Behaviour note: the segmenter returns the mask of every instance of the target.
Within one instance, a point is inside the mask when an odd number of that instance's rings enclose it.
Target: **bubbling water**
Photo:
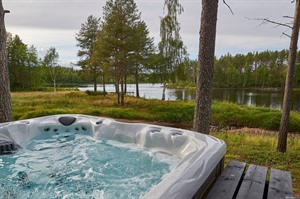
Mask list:
[[[73,199],[98,198],[96,199],[125,198],[140,198],[162,180],[163,176],[167,174],[179,163],[180,158],[161,153],[154,154],[139,148],[135,144],[129,143],[121,143],[116,141],[101,139],[95,139],[88,135],[66,133],[58,134],[49,136],[45,140],[43,137],[34,139],[28,143],[27,148],[22,150],[15,154],[10,155],[0,156],[0,193],[4,198],[31,199],[39,198],[56,199],[56,198]]]

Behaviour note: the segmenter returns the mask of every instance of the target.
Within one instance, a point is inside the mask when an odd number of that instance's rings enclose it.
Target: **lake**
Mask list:
[[[260,106],[273,108],[280,109],[281,107],[283,96],[283,91],[281,91],[270,89],[213,89],[213,100],[225,101],[252,106]],[[139,84],[140,92],[140,97],[148,99],[161,99],[163,90],[162,84]],[[168,100],[195,100],[195,89],[174,89],[166,88],[165,99]],[[300,112],[300,91],[294,91],[293,94],[292,106],[292,110]],[[127,84],[127,92],[131,92],[129,94],[135,96],[135,84]],[[106,92],[115,92],[115,88],[113,84],[106,84]],[[89,90],[93,90],[93,85],[88,85],[83,87],[79,87],[79,90],[84,91]],[[103,91],[102,84],[97,87],[98,91]]]

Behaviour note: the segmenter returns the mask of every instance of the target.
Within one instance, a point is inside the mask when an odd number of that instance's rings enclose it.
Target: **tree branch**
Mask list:
[[[291,36],[284,32],[281,34],[284,35],[290,38],[291,38]]]
[[[231,8],[226,2],[227,1],[223,0],[223,2],[228,8],[232,14],[233,16],[234,14]]]
[[[278,25],[275,27],[280,26],[282,26],[287,27],[291,29],[293,28],[291,27],[293,26],[287,25],[291,23],[282,23],[270,20],[271,19],[265,18],[255,18],[253,19],[245,17],[250,20],[252,20],[262,21],[263,22],[259,25],[270,23]]]

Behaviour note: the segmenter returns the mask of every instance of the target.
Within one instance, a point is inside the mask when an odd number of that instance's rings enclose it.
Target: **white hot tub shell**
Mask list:
[[[226,146],[224,141],[211,136],[191,131],[161,126],[138,123],[126,123],[118,122],[112,119],[92,116],[68,114],[69,115],[56,115],[30,119],[0,124],[0,142],[14,143],[19,147],[26,148],[27,143],[33,138],[43,133],[68,132],[89,132],[92,137],[110,139],[128,143],[134,143],[140,147],[152,152],[162,152],[180,157],[181,159],[180,163],[155,186],[147,193],[142,197],[146,199],[167,198],[177,199],[188,198],[193,198],[198,191],[207,181],[216,167],[222,160],[226,151]]]

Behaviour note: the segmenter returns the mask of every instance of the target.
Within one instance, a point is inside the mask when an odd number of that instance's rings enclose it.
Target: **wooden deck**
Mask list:
[[[270,168],[270,177],[268,181],[267,174],[268,168],[266,167],[250,164],[246,172],[246,163],[242,162],[234,161],[230,161],[215,183],[210,190],[208,194],[205,198],[210,199],[234,199],[232,198],[241,199],[293,199],[292,184],[291,174],[288,172],[276,169]]]

